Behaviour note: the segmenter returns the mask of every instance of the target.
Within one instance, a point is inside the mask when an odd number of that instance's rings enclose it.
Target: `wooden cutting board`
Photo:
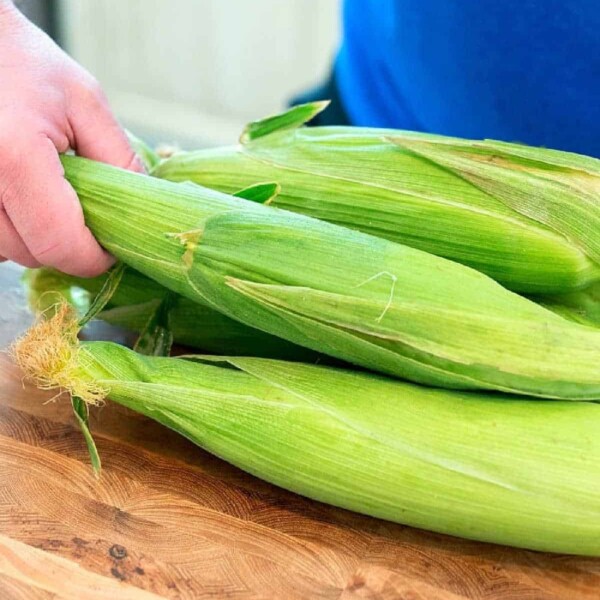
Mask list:
[[[52,396],[23,385],[20,374],[5,355],[0,357],[0,599],[39,599],[108,600],[166,598],[331,598],[339,599],[362,598],[428,600],[457,599],[600,599],[600,560],[545,554],[465,541],[392,524],[313,502],[266,484],[205,453],[175,433],[111,403],[93,413],[91,422],[104,466],[99,480],[92,474],[83,440],[72,418],[68,399],[47,402]],[[19,306],[13,319],[0,320],[0,337],[14,334],[25,322]],[[0,266],[0,298],[16,281]]]

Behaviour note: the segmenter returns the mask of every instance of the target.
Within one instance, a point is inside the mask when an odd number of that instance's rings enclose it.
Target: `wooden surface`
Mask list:
[[[0,356],[0,599],[50,599],[253,598],[327,598],[344,600],[368,598],[424,600],[493,599],[600,599],[600,560],[551,555],[464,541],[372,519],[310,501],[264,483],[203,452],[174,433],[111,403],[93,413],[92,424],[103,462],[103,475],[98,480],[92,475],[82,437],[73,422],[67,398],[48,404],[49,395],[23,386],[20,375],[5,356]],[[0,264],[0,302],[10,293],[17,305],[16,273]],[[0,338],[13,335],[28,321],[17,307],[13,319],[0,320]]]

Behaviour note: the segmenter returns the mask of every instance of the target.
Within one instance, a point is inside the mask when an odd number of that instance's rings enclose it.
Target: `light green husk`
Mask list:
[[[244,325],[209,307],[179,296],[173,302],[170,311],[170,328],[175,342],[195,348],[207,353],[245,355],[311,362],[319,356],[306,349]],[[156,282],[129,268],[125,272],[116,291],[104,310],[97,315],[98,319],[134,332],[142,331],[167,295],[168,290]],[[62,299],[76,308],[81,317],[87,312],[92,297],[99,293],[106,279],[106,275],[91,279],[73,277],[48,268],[41,268],[27,271],[24,280],[28,293],[29,304],[34,311],[39,313],[48,311]]]
[[[452,259],[486,273],[511,290],[532,294],[560,294],[582,288],[599,279],[600,249],[600,161],[575,154],[490,141],[470,141],[402,131],[345,127],[299,127],[322,107],[318,102],[250,125],[238,146],[177,154],[154,168],[153,175],[175,181],[191,181],[228,193],[257,182],[278,181],[282,192],[271,202],[275,206],[339,224]]]
[[[595,284],[585,289],[565,294],[550,296],[533,297],[534,301],[562,316],[575,322],[592,327],[600,328],[600,284]]]
[[[545,397],[583,400],[600,399],[600,332],[568,321],[507,290],[483,274],[457,263],[373,236],[192,185],[178,184],[129,172],[76,157],[63,156],[66,176],[80,197],[89,228],[109,251],[132,267],[179,294],[208,305],[241,322],[300,345],[381,372],[440,387],[468,389],[493,389]]]
[[[127,137],[131,146],[144,165],[145,169],[149,172],[160,163],[160,156],[141,139],[131,132],[126,130]]]
[[[174,429],[203,448],[261,478],[308,497],[373,516],[452,535],[544,551],[600,556],[600,405],[593,403],[550,402],[432,389],[364,373],[257,358],[197,358],[198,362],[142,356],[112,343],[92,342],[77,347],[71,326],[63,311],[54,326],[45,322],[17,345],[14,354],[27,375],[46,388],[58,387],[94,402],[105,396]]]
[[[242,324],[208,307],[179,296],[171,311],[171,324],[175,342],[186,345],[211,354],[234,354],[238,356],[253,356],[314,362],[310,351]],[[90,298],[98,293],[106,280],[106,275],[91,279],[73,277],[47,267],[26,270],[24,277],[30,307],[34,313],[41,313],[52,309],[57,301],[64,300],[77,309],[82,317],[89,308]],[[156,282],[128,268],[119,287],[106,308],[96,317],[111,324],[136,332],[141,332],[168,291]],[[589,327],[600,327],[600,285],[596,284],[585,289],[567,294],[552,296],[532,296],[530,299],[564,318]],[[325,357],[318,354],[320,363]]]

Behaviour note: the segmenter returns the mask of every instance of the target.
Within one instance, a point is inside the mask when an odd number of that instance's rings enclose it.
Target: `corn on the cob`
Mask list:
[[[318,356],[319,363],[327,357],[311,354],[308,350],[244,325],[208,307],[179,296],[171,309],[170,324],[175,342],[213,354],[234,354],[238,356],[253,356],[310,362]],[[98,319],[134,332],[142,331],[168,290],[153,280],[128,268],[118,288],[105,309],[97,315]],[[79,314],[83,316],[89,308],[90,298],[100,291],[106,280],[106,275],[91,279],[74,277],[46,267],[27,271],[24,278],[31,309],[36,313],[44,312],[56,305],[57,299],[63,299],[78,310]],[[566,319],[592,327],[600,327],[600,286],[593,285],[583,290],[557,296],[531,296],[532,300]]]
[[[153,175],[175,181],[191,181],[229,193],[255,182],[278,181],[282,191],[272,202],[276,206],[339,224],[443,256],[480,270],[512,290],[527,293],[567,293],[600,279],[600,208],[597,200],[600,189],[600,161],[567,153],[487,141],[471,141],[398,131],[347,127],[297,128],[320,108],[317,103],[313,111],[301,106],[283,115],[250,125],[239,146],[177,154],[154,168]]]
[[[242,324],[205,305],[177,296],[170,305],[170,326],[175,342],[195,348],[207,353],[245,355],[311,362],[320,356],[306,349]],[[142,331],[169,291],[156,282],[129,268],[125,272],[117,289],[105,309],[97,315],[98,319],[134,332]],[[28,271],[25,277],[30,305],[35,312],[43,312],[53,307],[59,299],[65,300],[82,315],[88,310],[91,297],[99,293],[106,279],[106,275],[91,279],[72,277],[47,267]]]
[[[238,356],[251,356],[308,362],[329,362],[326,357],[244,325],[206,306],[179,296],[170,308],[170,326],[175,342],[212,354],[234,354]],[[129,268],[125,272],[119,286],[104,310],[99,313],[96,318],[136,333],[142,332],[169,290],[152,280]],[[63,299],[75,308],[82,317],[89,309],[91,297],[99,293],[106,280],[106,275],[91,279],[74,277],[49,268],[40,268],[27,271],[24,278],[31,309],[38,314],[54,308],[58,299]],[[562,295],[531,297],[535,302],[571,321],[592,327],[600,327],[600,286],[594,285],[584,290]]]
[[[209,451],[259,477],[305,496],[370,515],[452,535],[546,551],[600,556],[600,405],[593,403],[543,402],[500,396],[430,389],[369,374],[258,358],[203,358],[199,362],[142,356],[114,344],[93,341],[76,348],[76,331],[60,311],[56,321],[43,323],[16,346],[15,355],[27,374],[45,388],[57,387],[94,402],[106,397],[165,424]]]
[[[600,331],[574,324],[505,289],[490,278],[470,268],[412,248],[304,216],[272,208],[193,185],[182,185],[131,173],[80,158],[64,156],[65,174],[79,195],[88,224],[103,245],[123,261],[177,293],[210,306],[243,323],[311,349],[385,373],[436,386],[466,389],[492,389],[552,398],[600,399]]]

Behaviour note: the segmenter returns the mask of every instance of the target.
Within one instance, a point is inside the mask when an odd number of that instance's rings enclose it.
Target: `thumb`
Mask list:
[[[78,155],[126,169],[142,173],[146,172],[142,162],[131,146],[124,131],[115,118],[109,106],[107,99],[99,85],[93,80],[79,95],[73,98],[73,104],[70,110],[69,120],[73,133],[74,148]]]

